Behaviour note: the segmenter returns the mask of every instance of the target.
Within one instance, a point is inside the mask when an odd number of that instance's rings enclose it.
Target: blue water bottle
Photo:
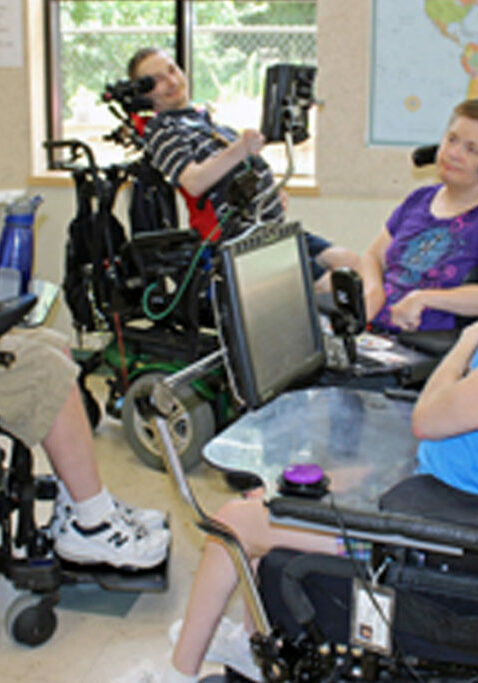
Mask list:
[[[24,197],[18,199],[6,206],[5,215],[5,222],[0,241],[0,276],[4,282],[7,277],[12,284],[12,276],[16,277],[17,295],[27,293],[30,280],[33,261],[34,249],[33,227],[36,209],[42,203],[43,198],[40,194],[32,198]],[[10,283],[10,294],[15,294]]]

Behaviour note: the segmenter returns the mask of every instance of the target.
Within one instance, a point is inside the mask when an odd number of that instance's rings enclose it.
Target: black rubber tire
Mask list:
[[[12,639],[19,643],[32,647],[38,646],[46,642],[52,636],[56,629],[57,625],[57,618],[55,613],[51,606],[47,603],[43,602],[41,598],[32,594],[27,594],[19,597],[11,604],[5,616],[5,622],[7,631]]]
[[[139,400],[148,394],[154,384],[163,380],[165,375],[159,372],[149,372],[137,378],[130,386],[125,394],[122,411],[122,422],[125,435],[129,444],[138,457],[148,466],[164,472],[165,468],[163,461],[164,450],[155,443],[153,431],[149,423],[149,417],[146,411],[142,412]],[[212,438],[215,432],[215,420],[213,411],[210,403],[201,397],[187,384],[174,389],[174,394],[187,411],[188,418],[188,425],[183,419],[170,424],[183,468],[186,472],[200,461],[202,448],[206,442]]]

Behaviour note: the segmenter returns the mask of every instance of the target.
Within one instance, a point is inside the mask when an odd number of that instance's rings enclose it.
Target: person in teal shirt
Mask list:
[[[478,494],[478,414],[476,398],[478,394],[478,322],[466,327],[453,349],[446,356],[430,378],[420,396],[413,414],[412,428],[415,435],[421,439],[417,454],[417,474],[429,474],[451,486],[469,493]]]

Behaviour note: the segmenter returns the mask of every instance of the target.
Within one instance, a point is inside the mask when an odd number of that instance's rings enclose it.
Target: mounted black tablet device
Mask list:
[[[285,141],[285,131],[291,131],[293,143],[299,143],[309,138],[308,127],[308,110],[315,99],[312,90],[317,68],[313,66],[288,64],[277,64],[267,68],[263,102],[261,130],[267,142]]]
[[[224,289],[223,312],[229,357],[242,395],[249,407],[256,407],[273,398],[296,380],[312,373],[325,363],[325,355],[318,319],[305,239],[299,222],[266,224],[249,235],[245,234],[221,245],[224,274]]]

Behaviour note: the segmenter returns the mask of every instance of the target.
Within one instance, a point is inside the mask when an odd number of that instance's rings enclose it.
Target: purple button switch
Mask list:
[[[322,480],[324,476],[324,473],[321,467],[316,464],[308,463],[299,464],[291,465],[283,471],[283,477],[286,482],[296,485],[309,485],[316,484]]]

